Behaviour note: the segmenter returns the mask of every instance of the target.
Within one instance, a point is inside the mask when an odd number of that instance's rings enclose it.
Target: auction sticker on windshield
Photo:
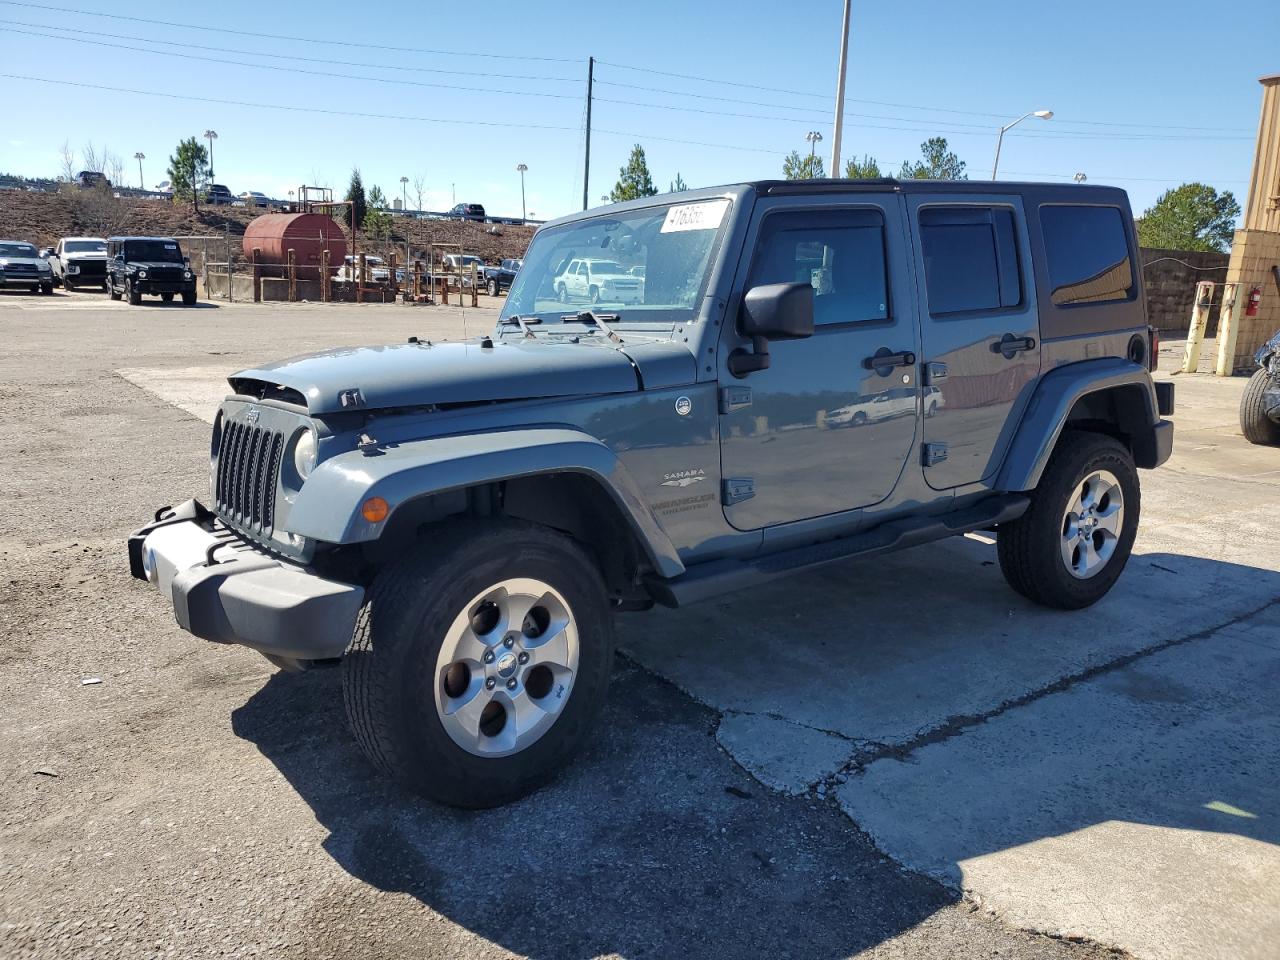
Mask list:
[[[660,232],[665,233],[717,229],[721,223],[730,203],[726,198],[709,201],[672,206],[668,211]]]

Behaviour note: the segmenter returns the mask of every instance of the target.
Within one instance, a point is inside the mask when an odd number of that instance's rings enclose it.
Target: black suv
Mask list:
[[[231,205],[238,199],[230,190],[227,186],[220,184],[210,184],[205,194],[205,202],[211,205]]]
[[[189,306],[197,303],[195,279],[177,241],[171,238],[149,237],[113,237],[108,239],[107,256],[107,290],[112,300],[120,300],[124,295],[132,305],[139,305],[143,295],[159,295],[164,302],[172,302],[176,293],[181,295],[183,304]]]
[[[452,218],[483,222],[486,218],[485,208],[481,204],[471,203],[461,203],[454,206],[448,215]]]

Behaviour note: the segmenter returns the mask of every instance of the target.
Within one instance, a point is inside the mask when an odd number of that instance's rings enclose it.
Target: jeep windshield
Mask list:
[[[535,237],[514,280],[502,313],[502,320],[514,316],[548,322],[584,309],[617,314],[619,323],[649,322],[670,323],[688,322],[696,318],[731,204],[727,198],[715,198],[702,201],[658,205],[571,222],[540,231]]]
[[[174,240],[141,240],[128,242],[125,246],[126,259],[130,261],[155,262],[167,262],[182,263],[183,259],[179,246]]]

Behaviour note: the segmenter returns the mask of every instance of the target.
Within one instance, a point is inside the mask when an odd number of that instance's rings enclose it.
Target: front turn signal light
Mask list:
[[[389,513],[389,506],[386,500],[380,497],[372,497],[363,502],[362,508],[362,515],[367,522],[374,523],[378,523],[385,519]]]

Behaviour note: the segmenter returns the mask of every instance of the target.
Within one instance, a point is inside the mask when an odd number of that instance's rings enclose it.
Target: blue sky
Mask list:
[[[828,159],[842,2],[696,2],[491,4],[272,2],[226,0],[189,19],[234,33],[156,23],[187,21],[192,7],[117,0],[108,6],[68,0],[65,5],[0,3],[0,71],[9,109],[0,132],[0,170],[30,175],[56,175],[64,139],[77,149],[89,140],[126,158],[126,182],[135,185],[139,150],[148,187],[160,181],[177,140],[213,127],[215,174],[235,192],[252,189],[278,196],[306,181],[344,190],[353,165],[361,168],[365,184],[398,196],[401,176],[425,179],[424,207],[438,209],[463,201],[483,203],[493,214],[520,214],[520,162],[527,164],[527,208],[540,219],[581,207],[583,107],[587,56],[597,57],[590,194],[593,205],[610,190],[633,142],[644,145],[655,181],[664,190],[678,172],[691,187],[781,175],[782,157],[791,149],[807,150],[806,131],[821,131]],[[1031,109],[1052,108],[1053,121],[1028,120],[1005,138],[1001,174],[1020,179],[1067,179],[1082,170],[1091,182],[1123,185],[1140,211],[1165,189],[1195,179],[1235,192],[1243,205],[1260,107],[1259,76],[1280,71],[1280,5],[1273,0],[1234,0],[1206,9],[1187,0],[1053,3],[1000,0],[975,4],[919,0],[911,5],[854,3],[843,156],[870,154],[890,173],[930,135],[944,134],[976,179],[989,177],[997,127]]]

